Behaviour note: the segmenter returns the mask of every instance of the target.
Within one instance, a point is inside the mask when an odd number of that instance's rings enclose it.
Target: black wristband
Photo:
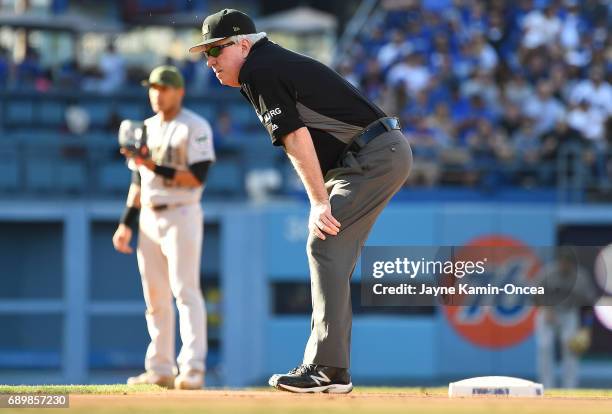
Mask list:
[[[154,168],[154,172],[157,174],[169,179],[173,179],[176,173],[176,169],[174,168],[160,165],[156,165]]]
[[[193,175],[200,183],[205,184],[209,169],[209,168],[213,161],[201,161],[203,162],[198,162],[194,164],[190,164],[188,167]]]
[[[140,211],[140,208],[135,207],[131,206],[126,206],[126,207],[123,212],[120,219],[120,223],[129,226],[131,226],[134,222]]]

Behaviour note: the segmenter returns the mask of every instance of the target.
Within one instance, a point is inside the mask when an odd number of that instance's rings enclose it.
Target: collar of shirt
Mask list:
[[[249,60],[254,54],[257,49],[269,43],[268,37],[264,37],[258,41],[252,46],[240,71],[239,76],[239,81],[242,85],[245,81],[244,76],[246,75],[245,71],[246,72],[245,68],[247,67]]]

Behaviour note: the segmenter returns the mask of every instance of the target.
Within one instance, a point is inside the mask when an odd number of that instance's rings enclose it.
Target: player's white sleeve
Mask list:
[[[216,160],[213,143],[213,134],[211,126],[206,120],[197,123],[189,132],[189,141],[187,145],[187,163],[190,165],[200,162],[207,161],[214,161]]]

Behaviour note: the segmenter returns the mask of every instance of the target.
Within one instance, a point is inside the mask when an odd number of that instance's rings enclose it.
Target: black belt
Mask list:
[[[357,152],[374,139],[384,133],[394,130],[400,130],[401,128],[399,120],[394,117],[384,117],[386,118],[381,118],[369,125],[357,135],[356,135],[348,145],[345,151]]]
[[[156,212],[164,211],[168,209],[181,206],[181,204],[161,204],[159,205],[155,205],[150,207],[151,209],[152,210]]]

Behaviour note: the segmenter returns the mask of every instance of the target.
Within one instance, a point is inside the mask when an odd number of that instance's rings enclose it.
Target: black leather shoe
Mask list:
[[[347,369],[331,367],[320,365],[304,364],[297,367],[285,374],[277,374],[272,376],[269,380],[269,385],[281,390],[298,393],[315,393],[319,392],[326,393],[347,393],[351,392],[353,387],[351,381],[350,375]]]

